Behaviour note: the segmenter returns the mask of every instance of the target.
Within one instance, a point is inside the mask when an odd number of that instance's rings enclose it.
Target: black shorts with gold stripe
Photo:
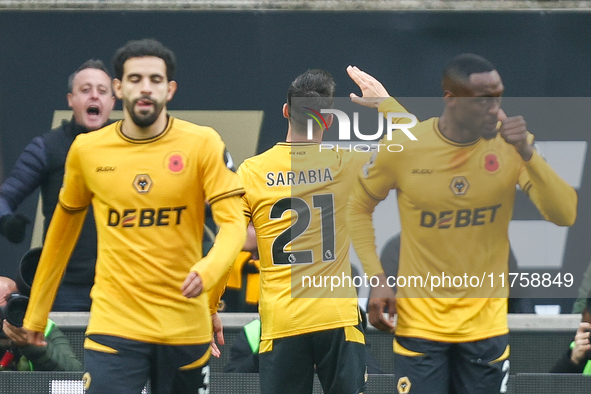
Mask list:
[[[365,354],[365,340],[361,325],[319,331],[270,340],[261,341],[259,353],[260,385],[262,394],[301,394],[312,393],[314,373],[316,371],[325,394],[354,394],[363,393],[365,386],[366,361]]]
[[[483,394],[492,394],[505,393],[507,389],[507,382],[509,375],[509,355],[508,334],[477,341],[456,343],[440,342],[432,341],[420,338],[404,337],[397,337],[394,343],[394,372],[397,385],[395,393],[403,394],[412,393],[468,394],[476,393]]]
[[[89,335],[85,341],[85,371],[84,380],[87,394],[121,394],[140,393],[149,379],[152,394],[195,394],[207,392],[210,377],[208,361],[211,352],[209,343],[197,345],[171,345],[155,344],[106,335]]]

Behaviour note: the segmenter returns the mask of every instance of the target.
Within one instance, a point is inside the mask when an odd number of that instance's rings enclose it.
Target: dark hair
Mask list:
[[[287,101],[289,118],[293,128],[295,123],[301,126],[306,125],[308,119],[310,119],[309,111],[303,107],[311,108],[318,112],[321,109],[332,108],[334,103],[334,95],[336,84],[331,74],[323,70],[317,69],[312,69],[298,76],[291,84],[287,93]],[[310,98],[305,100],[293,107],[291,99],[295,97],[302,98]]]
[[[587,296],[586,303],[586,307],[587,311],[591,314],[591,290],[590,290]]]
[[[484,58],[478,55],[469,53],[464,53],[453,58],[443,67],[442,88],[445,90],[452,90],[459,85],[467,82],[471,74],[488,72],[496,70],[495,66],[490,62]]]
[[[98,59],[89,59],[83,63],[80,67],[69,76],[68,81],[68,93],[72,93],[74,86],[73,87],[74,80],[77,74],[82,71],[86,69],[95,69],[100,70],[104,72],[108,75],[110,79],[112,78],[103,61]]]
[[[113,67],[115,74],[115,78],[121,80],[123,76],[123,67],[125,62],[131,58],[152,56],[160,58],[165,62],[167,78],[170,81],[174,79],[176,66],[176,58],[173,52],[158,41],[154,39],[142,39],[127,42],[125,45],[117,50],[113,58]]]

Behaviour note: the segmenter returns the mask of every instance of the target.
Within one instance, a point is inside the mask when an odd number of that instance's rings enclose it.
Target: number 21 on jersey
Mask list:
[[[329,262],[335,260],[335,251],[336,247],[335,234],[334,205],[334,198],[333,194],[318,194],[312,196],[313,210],[304,199],[297,197],[285,197],[275,202],[270,211],[270,219],[273,220],[281,219],[287,211],[295,211],[298,217],[292,220],[292,224],[273,240],[272,249],[273,265],[290,264],[310,264],[316,261],[312,249],[296,250],[287,250],[288,245],[292,243],[299,237],[310,229],[310,225],[312,221],[312,215],[316,214],[320,214],[320,229],[322,252],[322,262]]]

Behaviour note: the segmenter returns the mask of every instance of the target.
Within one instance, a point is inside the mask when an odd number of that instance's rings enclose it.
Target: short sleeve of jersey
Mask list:
[[[76,139],[70,148],[65,165],[65,172],[63,185],[60,192],[59,201],[64,209],[72,211],[83,209],[90,205],[92,194],[87,186],[84,175],[84,167],[81,159],[83,155],[82,148]]]
[[[226,150],[225,145],[217,133],[213,132],[209,139],[205,152],[206,156],[203,163],[204,167],[203,175],[204,177],[204,191],[206,199],[212,204],[217,201],[224,198],[236,195],[240,195],[245,192],[236,174],[228,168],[227,163],[230,158]]]

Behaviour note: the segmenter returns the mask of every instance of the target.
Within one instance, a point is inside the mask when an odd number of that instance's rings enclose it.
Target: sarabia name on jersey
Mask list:
[[[299,185],[332,182],[333,178],[330,168],[325,168],[323,169],[312,169],[296,171],[276,172],[269,172],[265,175],[267,180],[266,185],[270,187],[279,186],[294,186]]]

